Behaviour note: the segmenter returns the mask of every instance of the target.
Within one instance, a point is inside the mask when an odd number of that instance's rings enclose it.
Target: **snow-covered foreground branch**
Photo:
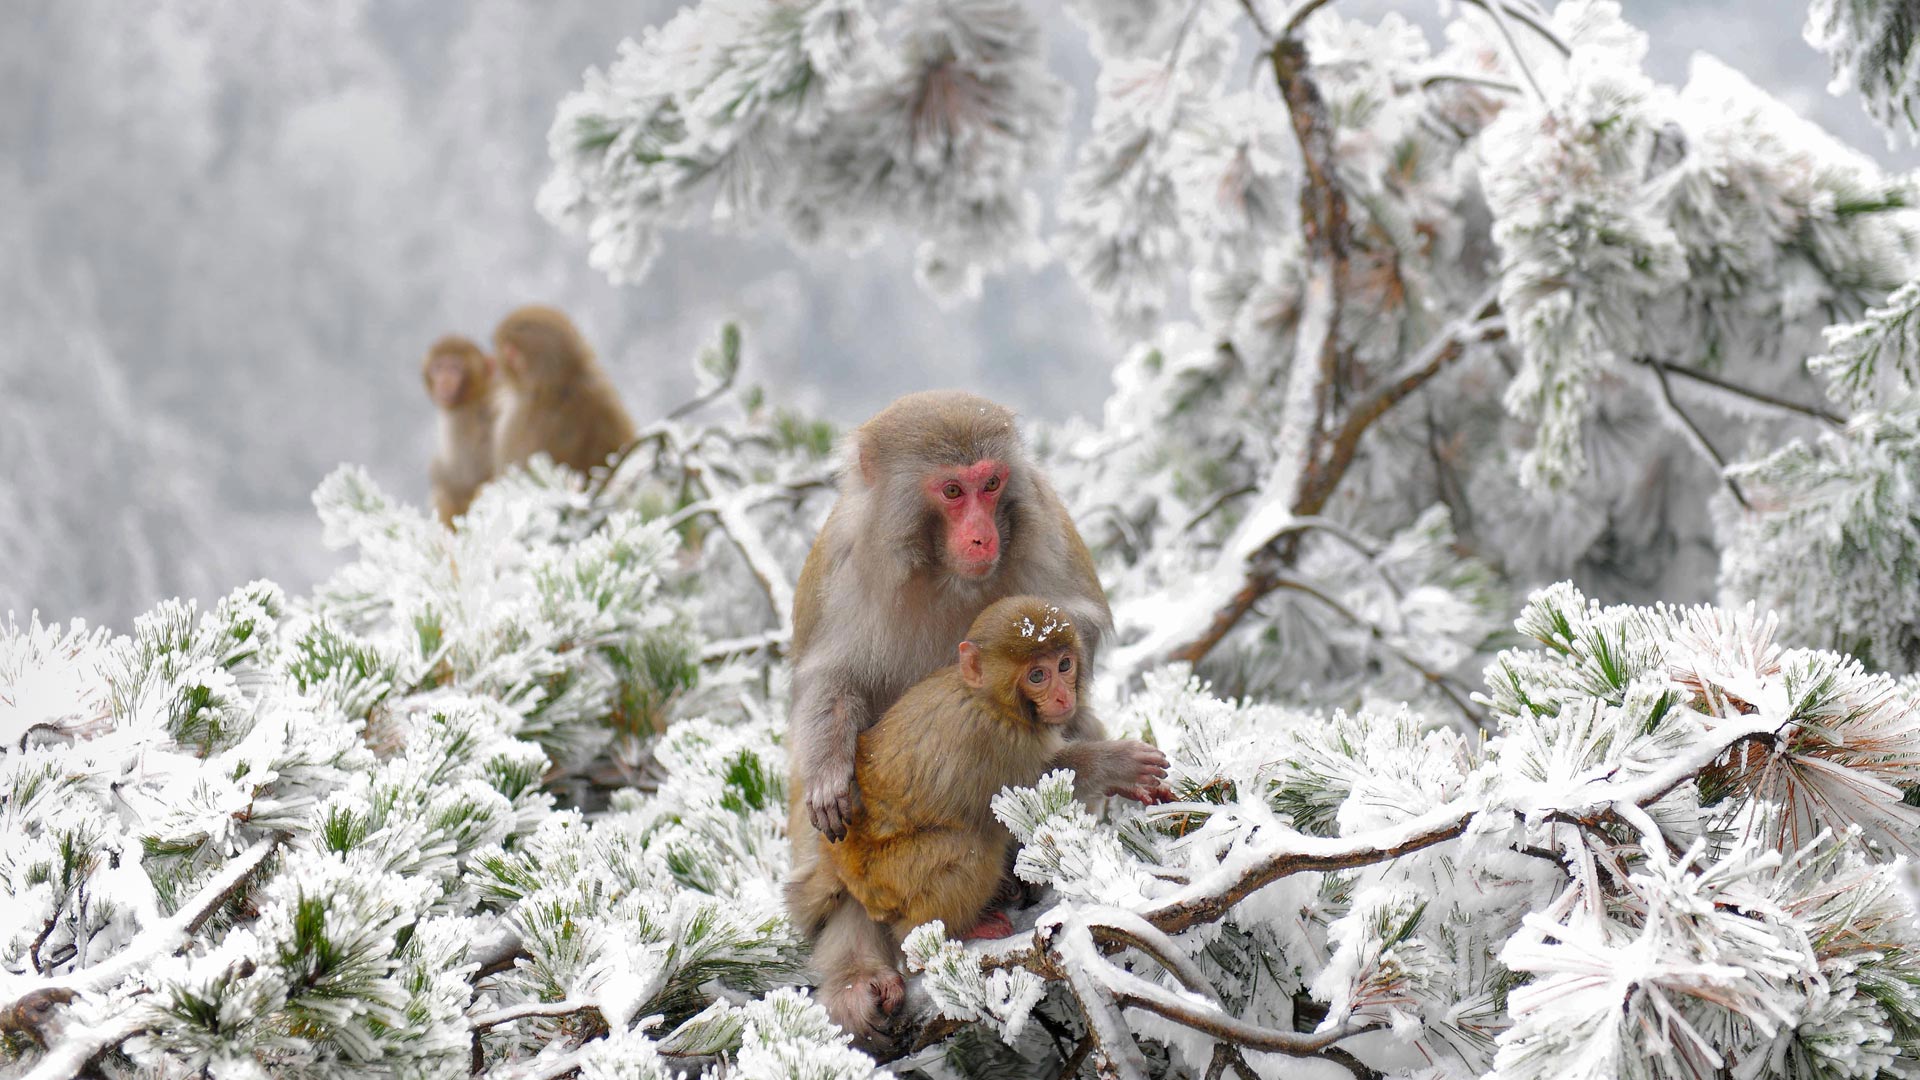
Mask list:
[[[1424,1059],[1442,1075],[1478,1076],[1494,1065],[1598,1054],[1606,1076],[1673,1068],[1678,1048],[1633,1036],[1644,1003],[1664,1000],[1699,1028],[1750,1034],[1711,1042],[1722,1062],[1764,1058],[1834,1033],[1827,1015],[1831,974],[1857,962],[1862,934],[1893,959],[1892,985],[1858,1006],[1876,1015],[1920,990],[1919,936],[1884,846],[1920,822],[1901,796],[1920,782],[1920,711],[1909,693],[1835,655],[1780,650],[1770,621],[1751,613],[1594,607],[1565,585],[1537,595],[1518,625],[1545,650],[1502,654],[1482,699],[1502,725],[1482,752],[1403,713],[1323,719],[1213,701],[1197,686],[1154,678],[1120,723],[1149,729],[1171,750],[1182,801],[1098,822],[1072,801],[1064,776],[997,798],[994,809],[1023,842],[1018,873],[1053,887],[1056,903],[1023,939],[961,948],[924,931],[908,942],[937,1013],[920,1040],[950,1036],[957,1022],[992,1021],[1018,1047],[1030,1016],[1071,1000],[1098,1058],[1119,1075],[1144,1075],[1143,1037],[1199,1075],[1225,1052],[1335,1057],[1343,1067],[1391,1071]],[[1486,994],[1510,959],[1534,972],[1556,971],[1566,944],[1597,934],[1624,952],[1665,948],[1668,977],[1621,970],[1583,997],[1514,996],[1526,1009],[1509,1014]],[[1672,939],[1658,896],[1677,887],[1699,896],[1692,919],[1748,925],[1746,940],[1799,943],[1789,974],[1763,989],[1709,928],[1690,944]],[[1884,1022],[1864,1035],[1905,1056],[1916,1050]],[[1280,977],[1256,957],[1284,957],[1297,973]],[[1719,959],[1686,969],[1688,948]],[[1276,978],[1285,995],[1252,993]],[[1839,899],[1855,888],[1865,909]]]

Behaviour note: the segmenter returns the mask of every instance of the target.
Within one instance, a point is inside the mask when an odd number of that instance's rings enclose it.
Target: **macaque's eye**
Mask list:
[[[988,493],[996,492],[999,488],[1001,484],[1000,477],[996,475],[989,478],[985,484],[983,490]]]
[[[1073,661],[1071,655],[1065,655],[1061,658],[1058,669],[1061,673],[1067,673],[1071,671],[1073,666]]]
[[[943,496],[949,500],[955,500],[960,498],[963,493],[963,489],[957,482],[948,481],[943,489]]]
[[[1047,672],[1042,667],[1036,666],[1030,670],[1028,677],[1029,682],[1037,685],[1045,681]]]

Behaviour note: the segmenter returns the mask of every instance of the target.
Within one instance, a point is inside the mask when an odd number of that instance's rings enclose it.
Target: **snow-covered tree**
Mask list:
[[[1920,243],[1912,186],[1823,134],[1720,62],[1701,56],[1684,88],[1665,87],[1643,72],[1646,39],[1605,2],[1462,4],[1438,45],[1402,17],[1355,23],[1333,3],[1074,4],[1102,68],[1090,121],[1050,215],[1028,210],[1052,185],[1044,168],[1067,125],[1032,14],[1016,2],[733,2],[698,3],[636,41],[562,105],[550,136],[556,167],[541,198],[549,217],[590,237],[593,262],[624,280],[642,275],[663,231],[707,222],[735,229],[779,228],[802,244],[849,245],[904,234],[918,242],[926,284],[946,291],[1039,244],[1063,262],[1118,331],[1142,342],[1120,362],[1102,421],[1039,434],[1116,596],[1124,676],[1179,658],[1230,688],[1348,704],[1360,695],[1437,700],[1478,724],[1466,687],[1526,586],[1567,575],[1617,599],[1709,599],[1718,550],[1749,523],[1713,524],[1716,490],[1740,513],[1762,513],[1727,463],[1842,423],[1804,367],[1828,324],[1861,316],[1914,275]],[[1829,620],[1796,612],[1789,634],[1828,641]],[[1756,595],[1729,571],[1730,597]]]
[[[1017,0],[702,0],[623,48],[558,109],[541,209],[588,238],[592,263],[622,280],[643,276],[666,230],[716,223],[841,248],[912,238],[927,288],[963,299],[998,267],[1056,258],[1129,341],[1101,419],[1029,433],[1096,551],[1120,621],[1110,724],[1168,751],[1176,802],[1084,808],[1062,774],[994,800],[1038,896],[1010,940],[961,946],[930,925],[908,939],[915,991],[894,1075],[1559,1077],[1872,1077],[1920,1074],[1920,940],[1904,862],[1920,826],[1920,681],[1895,677],[1920,659],[1920,552],[1912,507],[1920,224],[1912,191],[1708,57],[1675,89],[1644,72],[1645,38],[1604,1],[1466,0],[1436,42],[1401,17],[1361,24],[1322,0],[1075,1],[1102,75],[1063,182],[1046,172],[1075,129],[1038,20]],[[316,493],[324,536],[353,560],[305,597],[255,582],[208,609],[165,602],[126,634],[12,619],[0,646],[0,1014],[9,1068],[26,1076],[664,1076],[718,1066],[730,1076],[875,1076],[801,988],[804,948],[785,919],[784,662],[795,574],[829,498],[833,430],[742,385],[742,341],[731,328],[695,364],[700,391],[590,478],[537,464],[492,484],[452,531],[348,466]],[[1896,5],[1815,5],[1808,32],[1884,119],[1905,116],[1908,41],[1868,37]]]

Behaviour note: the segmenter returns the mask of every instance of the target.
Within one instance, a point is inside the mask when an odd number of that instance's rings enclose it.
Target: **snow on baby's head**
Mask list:
[[[1031,616],[1023,615],[1018,625],[1019,634],[1024,638],[1031,639],[1037,644],[1045,643],[1060,630],[1071,627],[1071,623],[1066,621],[1057,607],[1048,604],[1045,609],[1043,621],[1037,624]]]
[[[967,639],[984,652],[1022,661],[1066,649],[1080,652],[1081,641],[1072,623],[1061,608],[1034,596],[1014,596],[997,601],[982,612],[970,629]]]

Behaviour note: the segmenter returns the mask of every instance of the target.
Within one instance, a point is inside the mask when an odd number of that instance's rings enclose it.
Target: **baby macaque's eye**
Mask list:
[[[943,489],[943,494],[945,498],[952,500],[960,498],[964,491],[959,484],[955,482],[949,481]]]
[[[1047,674],[1044,668],[1036,666],[1030,670],[1028,677],[1029,683],[1038,684],[1044,682]]]
[[[1061,657],[1058,669],[1061,673],[1067,673],[1071,671],[1073,664],[1071,655]]]

